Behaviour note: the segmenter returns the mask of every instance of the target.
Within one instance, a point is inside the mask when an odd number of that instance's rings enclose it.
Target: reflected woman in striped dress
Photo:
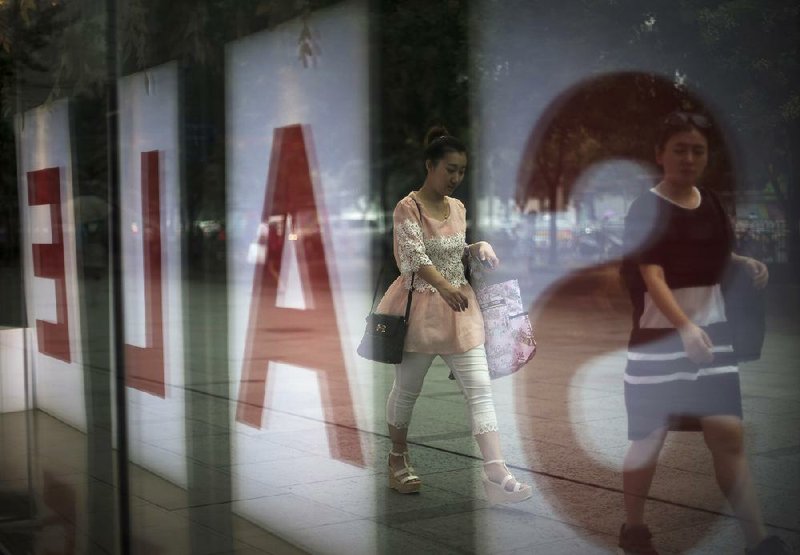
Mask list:
[[[621,553],[656,555],[649,530],[643,521],[644,507],[667,431],[674,430],[701,430],[713,459],[716,480],[742,524],[749,553],[783,553],[784,544],[777,538],[766,536],[743,444],[742,408],[738,368],[720,286],[721,275],[728,263],[745,264],[757,287],[765,287],[769,276],[765,264],[733,253],[731,225],[711,191],[697,186],[708,160],[710,121],[700,113],[674,112],[663,121],[656,143],[656,160],[663,170],[663,180],[633,202],[626,218],[625,240],[628,254],[622,270],[633,305],[633,321],[624,380],[630,447],[624,461],[623,480],[626,517],[618,538]]]

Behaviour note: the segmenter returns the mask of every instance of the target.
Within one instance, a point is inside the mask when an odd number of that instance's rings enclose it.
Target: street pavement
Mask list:
[[[236,422],[238,382],[229,377],[240,361],[207,361],[212,370],[205,374],[193,367],[171,397],[185,399],[186,414],[173,421],[154,404],[130,405],[131,448],[138,456],[130,467],[133,553],[321,553],[325,554],[418,553],[485,553],[588,554],[613,552],[624,515],[621,488],[621,461],[628,444],[622,381],[631,310],[612,269],[600,267],[557,281],[545,291],[528,289],[523,279],[523,298],[534,299],[530,312],[538,344],[538,355],[516,375],[492,382],[505,457],[517,477],[533,486],[533,498],[515,505],[490,507],[482,490],[480,456],[470,432],[463,398],[440,359],[431,368],[415,412],[409,435],[411,459],[424,484],[420,494],[403,496],[387,489],[386,459],[390,446],[384,421],[384,404],[392,383],[392,369],[347,355],[348,376],[327,376],[286,365],[271,367],[261,427]],[[797,286],[773,285],[769,292],[769,329],[762,359],[740,367],[748,454],[768,529],[800,551],[800,326]],[[646,515],[660,553],[722,554],[743,552],[743,536],[715,482],[711,459],[699,433],[671,433],[660,460]],[[57,503],[49,512],[66,518],[79,543],[102,552],[113,550],[113,534],[74,516],[92,501],[96,507],[98,490],[113,499],[115,479],[88,463],[95,454],[85,435],[41,413],[37,415],[37,464],[56,476],[61,490],[74,485],[79,507],[71,512]],[[344,291],[344,304],[355,316],[346,318],[344,345],[356,345],[360,334],[358,323],[368,309],[369,297],[364,291]],[[314,340],[299,328],[282,336],[282,351],[309,350]],[[2,473],[19,481],[23,462],[6,454]],[[4,437],[19,436],[23,419],[3,415]],[[190,335],[203,337],[202,321],[189,321]],[[213,287],[202,285],[203,295],[218,296]],[[344,389],[351,395],[352,405],[342,403]]]
[[[387,490],[385,462],[389,446],[382,409],[392,381],[391,368],[359,361],[349,375],[358,417],[355,423],[337,407],[320,407],[320,398],[303,391],[280,402],[273,396],[274,417],[268,430],[257,431],[259,438],[316,455],[312,462],[303,465],[299,457],[248,467],[248,478],[267,481],[288,491],[287,503],[313,502],[302,524],[270,519],[267,505],[252,513],[262,524],[292,544],[314,553],[606,553],[613,550],[624,514],[621,489],[621,461],[627,445],[622,379],[631,310],[612,267],[599,267],[553,282],[548,291],[523,292],[523,297],[537,299],[531,308],[539,352],[530,364],[514,376],[493,382],[505,456],[516,475],[534,487],[532,499],[513,506],[489,507],[480,484],[480,456],[469,430],[463,399],[440,359],[430,371],[410,429],[411,458],[425,485],[419,495],[403,496]],[[768,527],[797,549],[800,544],[800,385],[800,324],[790,307],[797,306],[797,287],[775,286],[770,290],[769,331],[762,360],[741,366],[748,453]],[[699,433],[672,433],[664,447],[646,515],[662,553],[742,553],[744,544],[741,532],[715,482],[711,458]],[[358,444],[364,453],[364,469],[341,463],[331,447],[331,427],[338,428],[339,449]],[[305,427],[295,418],[309,419],[325,427],[281,433],[280,425]],[[269,508],[280,511],[284,505],[277,500]],[[309,344],[298,336],[298,350]]]

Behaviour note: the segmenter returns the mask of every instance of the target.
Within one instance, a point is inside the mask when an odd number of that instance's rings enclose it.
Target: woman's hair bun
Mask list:
[[[424,153],[424,161],[430,161],[435,165],[450,152],[466,153],[466,147],[462,141],[455,137],[449,134],[448,130],[443,125],[437,125],[430,128],[426,134],[425,138]]]
[[[435,125],[430,128],[426,134],[424,144],[425,147],[429,146],[434,140],[440,137],[445,136],[449,136],[449,132],[444,126],[440,125]]]

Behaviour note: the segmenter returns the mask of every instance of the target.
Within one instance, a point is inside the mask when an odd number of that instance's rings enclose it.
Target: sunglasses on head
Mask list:
[[[687,112],[673,112],[665,118],[664,123],[668,125],[679,125],[690,124],[700,128],[711,128],[711,121],[705,116],[700,114]]]

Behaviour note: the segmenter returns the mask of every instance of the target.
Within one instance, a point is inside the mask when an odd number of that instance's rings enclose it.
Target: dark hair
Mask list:
[[[671,137],[679,133],[695,130],[699,132],[709,143],[711,140],[711,132],[712,126],[711,119],[707,116],[703,114],[695,112],[675,111],[664,117],[658,127],[655,140],[655,145],[658,150],[663,150]]]
[[[447,154],[451,152],[466,153],[466,147],[462,141],[455,137],[450,135],[445,127],[438,125],[430,128],[425,136],[424,147],[424,161],[430,160],[435,165]]]

